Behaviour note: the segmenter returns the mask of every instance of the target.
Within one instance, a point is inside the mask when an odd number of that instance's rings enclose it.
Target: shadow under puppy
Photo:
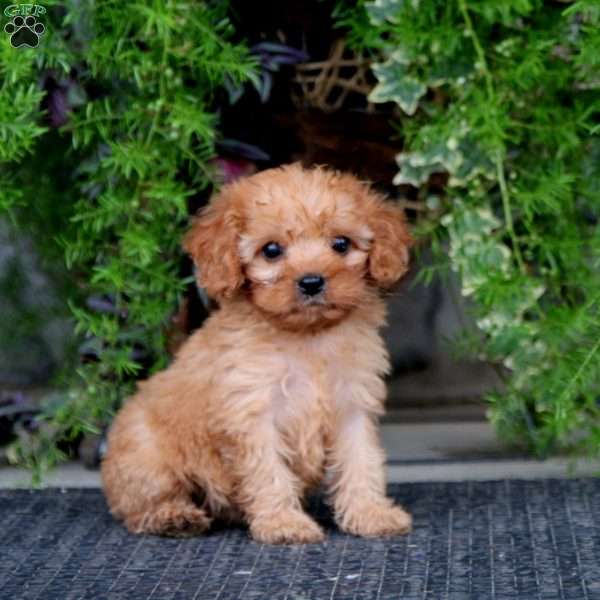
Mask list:
[[[132,532],[179,535],[201,532],[209,528],[212,519],[245,520],[254,539],[268,543],[316,542],[324,538],[320,526],[301,508],[306,492],[323,482],[340,529],[362,536],[405,534],[411,529],[411,516],[385,497],[384,455],[377,436],[377,417],[383,413],[388,356],[378,331],[385,319],[385,307],[378,290],[394,284],[407,270],[410,240],[402,211],[350,175],[319,168],[308,170],[295,164],[265,171],[224,187],[195,221],[183,244],[198,266],[199,282],[221,305],[180,349],[171,367],[142,383],[118,414],[108,435],[108,451],[102,466],[103,487],[111,510]]]

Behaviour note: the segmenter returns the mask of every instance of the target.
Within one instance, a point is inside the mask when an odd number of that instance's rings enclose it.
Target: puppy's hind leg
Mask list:
[[[194,502],[191,492],[186,484],[177,480],[173,473],[156,464],[150,469],[144,470],[140,464],[136,465],[131,456],[123,460],[123,456],[113,457],[110,453],[102,464],[102,476],[106,495],[111,510],[116,517],[122,519],[130,532],[174,536],[187,536],[196,535],[205,531],[210,527],[211,519],[205,510]]]
[[[192,501],[182,497],[165,500],[145,509],[127,516],[124,520],[125,524],[129,530],[135,533],[145,533],[176,537],[185,537],[198,535],[208,530],[211,524],[211,520],[203,509],[195,505]]]
[[[108,451],[101,468],[104,491],[111,511],[116,517],[122,519],[130,532],[177,536],[195,535],[205,531],[210,527],[211,519],[205,510],[193,500],[194,486],[172,468],[165,454],[169,454],[164,442],[160,444],[133,409],[118,416],[108,438]]]

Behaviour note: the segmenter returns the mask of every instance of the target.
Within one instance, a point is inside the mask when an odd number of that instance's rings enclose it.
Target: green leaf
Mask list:
[[[398,14],[408,0],[375,0],[366,4],[366,9],[371,22],[374,25],[381,25],[386,21],[393,23],[397,22]],[[419,0],[410,0],[411,4],[416,8],[419,4]]]
[[[400,62],[395,58],[391,58],[384,63],[374,64],[372,68],[375,75],[379,82],[369,95],[369,101],[376,103],[389,102],[394,102],[398,104],[406,114],[413,115],[417,109],[420,98],[424,96],[427,91],[427,87],[415,77],[408,73],[406,65]]]

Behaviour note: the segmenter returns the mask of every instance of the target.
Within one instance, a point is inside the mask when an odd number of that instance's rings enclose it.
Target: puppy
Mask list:
[[[349,174],[292,165],[264,171],[224,187],[193,224],[183,244],[198,266],[199,283],[221,306],[181,348],[171,366],[139,385],[139,390],[118,413],[109,434],[107,455],[102,465],[103,486],[111,510],[132,532],[187,536],[207,530],[213,519],[245,520],[255,540],[267,543],[304,543],[321,541],[324,534],[318,524],[302,509],[306,492],[323,482],[339,528],[354,535],[369,536],[404,534],[411,529],[411,516],[385,497],[384,457],[375,425],[382,412],[385,390],[383,379],[389,368],[387,353],[378,332],[386,313],[378,291],[395,283],[407,270],[410,237],[401,211]]]

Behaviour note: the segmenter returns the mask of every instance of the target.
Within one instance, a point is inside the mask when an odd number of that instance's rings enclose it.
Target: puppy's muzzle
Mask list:
[[[320,274],[304,274],[297,282],[298,287],[302,295],[309,297],[315,296],[323,291],[325,286],[325,280]]]

